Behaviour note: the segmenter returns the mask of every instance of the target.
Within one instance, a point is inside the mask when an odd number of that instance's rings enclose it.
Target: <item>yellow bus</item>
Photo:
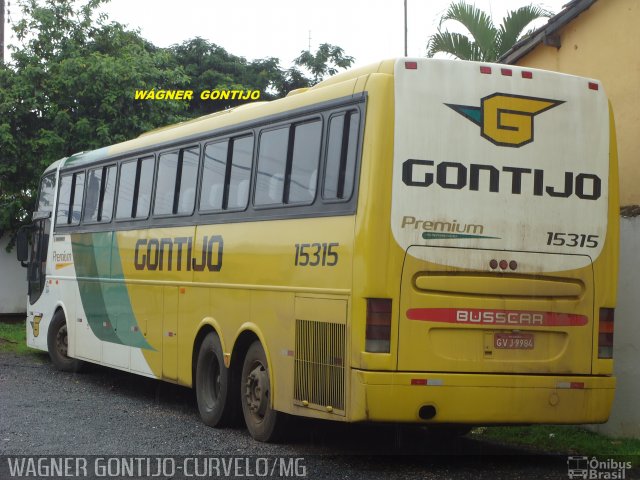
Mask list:
[[[195,388],[199,411],[205,424],[222,427],[243,417],[253,438],[269,442],[282,435],[289,415],[348,422],[389,422],[457,427],[458,431],[472,425],[548,423],[571,424],[606,422],[614,394],[612,348],[618,248],[618,186],[614,127],[606,95],[599,81],[516,66],[403,57],[348,71],[276,101],[250,104],[144,134],[132,140],[57,161],[44,172],[33,224],[19,235],[18,257],[29,269],[27,345],[48,351],[56,367],[71,371],[91,362]]]

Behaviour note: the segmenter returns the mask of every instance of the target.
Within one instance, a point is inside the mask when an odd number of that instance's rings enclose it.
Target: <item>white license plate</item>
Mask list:
[[[534,349],[534,334],[496,333],[494,335],[494,347],[497,349]]]

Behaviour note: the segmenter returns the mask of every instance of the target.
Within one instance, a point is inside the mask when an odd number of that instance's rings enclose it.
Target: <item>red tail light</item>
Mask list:
[[[391,307],[392,303],[391,299],[369,298],[367,302],[366,333],[366,338],[365,349],[368,352],[381,353],[388,353],[390,349],[391,319]]]
[[[605,359],[613,359],[613,346],[614,324],[614,314],[615,310],[612,308],[601,308],[599,318],[598,343],[598,358]]]

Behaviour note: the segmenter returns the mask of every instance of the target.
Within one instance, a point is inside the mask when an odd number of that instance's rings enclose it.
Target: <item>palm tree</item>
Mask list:
[[[535,19],[553,16],[551,12],[534,5],[528,5],[509,12],[497,29],[489,15],[476,7],[462,0],[450,5],[447,11],[441,19],[437,33],[431,36],[427,45],[427,56],[432,57],[439,52],[447,53],[460,59],[480,61],[495,61],[512,47],[521,36],[525,28]],[[469,30],[470,36],[441,30],[442,24],[448,20],[457,21]]]

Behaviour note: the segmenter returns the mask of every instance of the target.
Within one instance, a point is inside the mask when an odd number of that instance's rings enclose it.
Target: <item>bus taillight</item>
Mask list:
[[[615,310],[612,308],[600,308],[599,323],[598,348],[598,358],[605,359],[613,359],[613,346],[614,324],[614,314]]]
[[[391,307],[392,303],[391,299],[369,298],[367,302],[366,333],[365,349],[367,352],[380,353],[388,353],[390,349],[391,317]]]

